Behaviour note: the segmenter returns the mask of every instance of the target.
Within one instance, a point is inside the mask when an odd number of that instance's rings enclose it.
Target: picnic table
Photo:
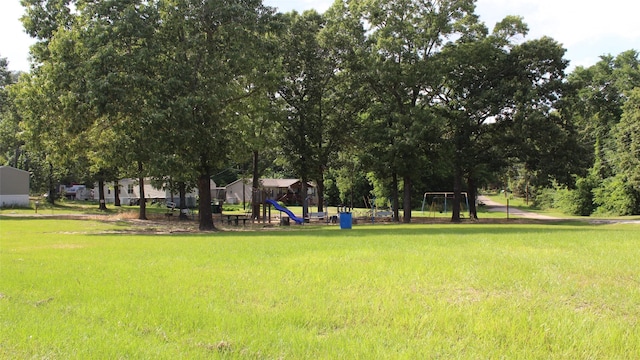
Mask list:
[[[234,225],[238,226],[240,221],[242,221],[245,226],[247,221],[252,219],[245,217],[245,215],[241,214],[222,214],[223,217],[226,217],[227,224],[230,225],[233,223]]]

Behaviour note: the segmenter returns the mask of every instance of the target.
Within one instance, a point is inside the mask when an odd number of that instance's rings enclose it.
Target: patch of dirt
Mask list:
[[[101,233],[118,234],[139,234],[143,235],[148,234],[166,235],[171,234],[190,234],[207,233],[200,231],[198,221],[194,220],[181,220],[174,218],[168,218],[160,215],[148,216],[148,220],[140,220],[136,218],[123,218],[116,215],[107,217],[106,216],[92,218],[97,221],[118,223],[123,225],[121,229],[106,231]],[[256,223],[236,226],[227,224],[219,221],[213,221],[216,229],[212,232],[229,231],[261,231],[277,229],[279,228],[275,222],[271,223]]]

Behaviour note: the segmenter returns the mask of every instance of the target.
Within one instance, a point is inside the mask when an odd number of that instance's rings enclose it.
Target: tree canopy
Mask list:
[[[507,16],[490,29],[475,15],[475,1],[373,0],[339,0],[324,14],[313,11],[280,14],[256,0],[105,0],[23,0],[25,31],[38,40],[32,48],[33,70],[16,81],[0,60],[0,131],[3,159],[18,164],[10,153],[24,148],[48,170],[50,189],[65,179],[102,182],[127,177],[139,178],[141,193],[146,178],[176,183],[182,194],[187,187],[198,187],[200,230],[213,230],[210,184],[213,174],[230,167],[252,168],[254,189],[259,175],[269,171],[314,181],[320,193],[319,212],[326,204],[325,197],[344,200],[357,183],[369,183],[356,198],[367,198],[370,187],[381,189],[390,200],[395,220],[411,221],[411,214],[423,192],[454,188],[456,195],[451,221],[461,220],[461,191],[467,191],[473,200],[478,189],[510,173],[539,189],[550,186],[572,188],[589,184],[592,208],[603,198],[597,190],[608,184],[624,193],[637,194],[635,122],[640,76],[636,51],[605,57],[593,67],[577,69],[567,77],[563,46],[550,38],[528,39],[528,27],[519,16]],[[469,217],[478,217],[472,200]],[[139,218],[146,218],[143,198]],[[254,204],[255,217],[260,204]]]

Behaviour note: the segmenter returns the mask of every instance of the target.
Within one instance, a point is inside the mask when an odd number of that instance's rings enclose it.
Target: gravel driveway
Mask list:
[[[549,216],[531,212],[524,211],[514,207],[509,206],[509,216],[512,216],[521,218],[541,220],[559,220],[560,218]],[[507,206],[493,201],[487,197],[483,196],[478,196],[478,202],[484,204],[489,212],[500,212],[507,213]]]

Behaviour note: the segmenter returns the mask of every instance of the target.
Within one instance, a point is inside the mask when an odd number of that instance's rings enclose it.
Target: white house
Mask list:
[[[226,186],[226,193],[225,202],[231,204],[237,204],[245,202],[251,202],[252,196],[252,186],[251,179],[239,179],[231,183]]]
[[[150,179],[145,179],[144,186],[145,199],[155,202],[161,202],[170,201],[179,205],[179,193],[176,191],[172,192],[168,189],[157,188],[153,186]],[[123,179],[118,182],[119,188],[119,195],[121,203],[131,205],[139,203],[140,197],[140,193],[139,184],[137,179]],[[115,185],[112,181],[105,184],[105,201],[112,204],[115,200]],[[186,207],[195,207],[198,194],[198,190],[194,189],[186,194]],[[93,200],[99,200],[98,184],[95,184],[93,194]],[[210,186],[211,190],[216,188],[215,182],[211,181]]]
[[[11,167],[5,166],[0,166],[0,207],[27,207],[30,205],[29,200],[29,184],[30,176],[29,172]]]

